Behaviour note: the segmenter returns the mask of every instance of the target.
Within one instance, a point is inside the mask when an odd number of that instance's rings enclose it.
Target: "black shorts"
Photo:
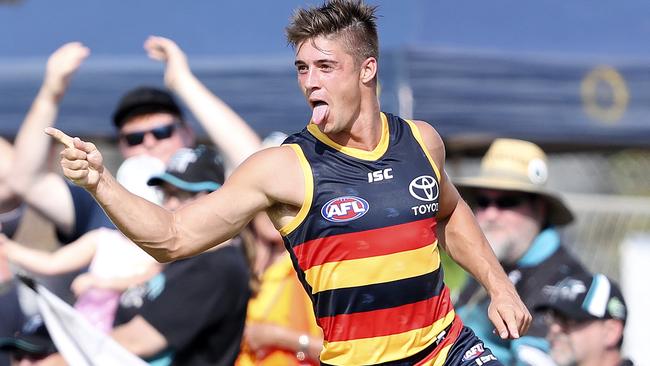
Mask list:
[[[458,338],[448,353],[447,358],[444,364],[446,366],[502,366],[503,364],[494,356],[489,348],[485,347],[483,343],[474,333],[470,328],[464,326]]]

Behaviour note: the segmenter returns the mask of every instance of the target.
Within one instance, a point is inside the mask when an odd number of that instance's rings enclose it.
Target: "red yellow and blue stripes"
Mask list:
[[[314,301],[317,320],[324,333],[325,343],[321,359],[324,363],[337,365],[370,364],[379,363],[404,357],[404,347],[408,346],[409,353],[414,354],[428,347],[441,331],[451,324],[455,317],[448,290],[441,280],[440,262],[435,231],[435,220],[428,218],[394,226],[315,239],[293,246],[294,254],[306,286],[309,290]]]
[[[406,359],[417,362],[423,358],[436,363],[444,362],[447,352],[458,336],[462,323],[453,310],[448,289],[444,284],[436,232],[436,211],[417,210],[425,204],[437,207],[437,203],[412,193],[412,187],[422,175],[432,176],[438,185],[441,176],[415,125],[388,114],[382,114],[382,135],[374,151],[366,152],[337,145],[312,125],[284,142],[296,152],[305,177],[305,200],[294,220],[280,230],[302,283],[312,300],[318,324],[322,327],[325,339],[320,361],[330,365],[378,365]],[[332,223],[322,216],[322,208],[337,198],[350,196],[366,201],[368,205],[363,216],[351,221]],[[369,172],[390,171],[390,178],[376,183],[369,178]]]

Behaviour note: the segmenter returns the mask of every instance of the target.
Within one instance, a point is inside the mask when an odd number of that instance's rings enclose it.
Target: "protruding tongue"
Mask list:
[[[327,114],[329,107],[327,104],[323,103],[318,105],[313,108],[312,122],[316,124],[320,124],[325,118]]]

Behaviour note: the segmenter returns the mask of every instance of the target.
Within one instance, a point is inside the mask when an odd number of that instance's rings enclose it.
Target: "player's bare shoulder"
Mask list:
[[[444,165],[445,155],[445,148],[444,143],[442,139],[438,133],[432,125],[424,121],[418,120],[414,120],[415,125],[416,125],[429,152],[432,158],[438,165],[440,167]]]
[[[270,206],[278,203],[301,207],[304,195],[304,175],[298,157],[293,149],[288,146],[280,146],[267,148],[257,152],[244,161],[236,171],[231,178],[237,181],[248,180],[245,184],[252,184],[268,197]]]

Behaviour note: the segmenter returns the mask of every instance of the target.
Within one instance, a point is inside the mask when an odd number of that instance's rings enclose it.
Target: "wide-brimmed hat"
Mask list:
[[[478,189],[489,189],[529,193],[537,195],[546,201],[549,207],[548,216],[548,223],[556,225],[565,225],[573,220],[573,215],[558,194],[545,189],[548,176],[547,157],[541,148],[533,143],[521,140],[500,138],[494,141],[481,161],[479,176],[458,178],[453,181],[463,196],[470,196]]]

